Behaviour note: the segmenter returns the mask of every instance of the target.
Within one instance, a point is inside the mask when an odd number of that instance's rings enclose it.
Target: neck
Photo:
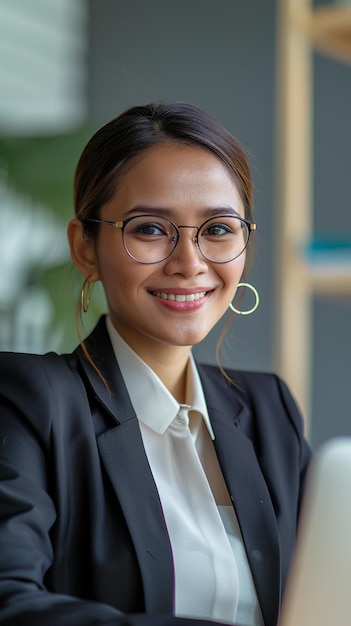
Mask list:
[[[186,385],[186,373],[189,360],[190,348],[167,346],[162,346],[164,350],[153,351],[150,353],[138,354],[157,375],[170,392],[176,399],[180,403],[185,403]]]
[[[157,375],[166,387],[179,403],[185,403],[186,385],[186,371],[189,360],[190,346],[175,346],[156,342],[152,339],[145,336],[138,337],[138,338],[127,336],[119,329],[120,334],[128,344],[138,355]]]

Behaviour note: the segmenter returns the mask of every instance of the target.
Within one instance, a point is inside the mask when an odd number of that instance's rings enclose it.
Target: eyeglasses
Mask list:
[[[241,217],[223,214],[209,219],[199,226],[177,226],[169,219],[153,215],[146,215],[134,216],[122,221],[111,221],[89,218],[84,221],[110,225],[122,231],[122,238],[124,247],[129,256],[136,261],[143,264],[154,264],[166,260],[173,252],[180,238],[180,229],[187,228],[194,229],[193,241],[205,259],[215,263],[228,263],[241,255],[247,246],[251,232],[256,229],[256,224],[249,222]]]

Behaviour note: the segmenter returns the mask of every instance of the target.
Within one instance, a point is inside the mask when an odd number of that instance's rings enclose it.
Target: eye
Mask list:
[[[205,226],[200,235],[207,238],[216,239],[221,239],[235,236],[241,233],[241,224],[240,220],[230,218],[227,220],[219,222],[215,221],[211,222]]]
[[[156,221],[143,220],[135,222],[131,228],[132,224],[130,222],[131,234],[136,236],[155,237],[169,236],[167,225],[168,224]]]
[[[147,224],[140,225],[136,227],[135,232],[144,233],[142,234],[151,235],[156,235],[163,234],[164,232],[162,228],[157,224],[153,223],[145,223]]]
[[[232,233],[233,232],[231,228],[228,225],[220,223],[214,223],[216,224],[211,224],[203,233],[203,234],[213,236],[221,236]]]

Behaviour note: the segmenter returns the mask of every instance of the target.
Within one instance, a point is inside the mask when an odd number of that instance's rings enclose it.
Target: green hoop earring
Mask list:
[[[249,283],[244,282],[242,283],[238,283],[237,288],[242,287],[246,287],[250,289],[251,289],[255,296],[255,302],[254,306],[250,309],[245,311],[241,311],[235,308],[233,304],[231,302],[229,305],[230,309],[235,313],[241,315],[248,315],[254,312],[258,307],[260,299],[259,296],[258,292],[255,287]]]

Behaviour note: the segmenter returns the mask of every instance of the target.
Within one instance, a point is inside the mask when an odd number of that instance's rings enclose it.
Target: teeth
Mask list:
[[[183,302],[194,301],[204,297],[206,294],[206,292],[198,292],[190,294],[184,295],[186,294],[177,294],[161,292],[152,292],[154,295],[165,300],[175,301],[179,302]]]

